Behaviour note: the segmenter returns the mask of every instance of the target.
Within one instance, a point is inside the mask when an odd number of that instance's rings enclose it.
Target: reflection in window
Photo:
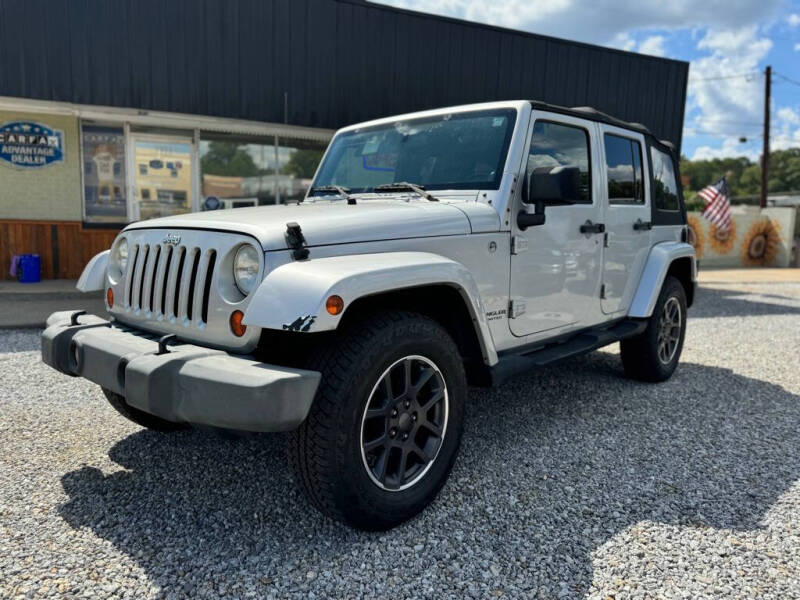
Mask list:
[[[304,197],[326,146],[325,142],[296,141],[279,138],[277,147],[274,137],[234,137],[208,134],[200,141],[200,165],[203,199],[218,198],[220,206],[224,208],[282,203],[299,200]]]
[[[83,123],[81,129],[82,134],[84,199],[84,221],[95,223],[121,223],[127,221],[127,200],[125,192],[125,141],[123,129],[120,127]]]
[[[660,210],[668,210],[675,211],[679,210],[678,190],[672,158],[667,154],[651,146],[651,158],[654,182],[654,196],[656,208]]]
[[[580,198],[582,202],[591,203],[591,183],[589,153],[589,140],[588,133],[582,128],[539,120],[534,125],[534,130],[527,165],[529,173],[535,168],[563,166],[568,167],[577,167],[580,172]]]
[[[644,188],[641,149],[639,142],[626,138],[606,133],[604,137],[608,182],[608,198],[613,203],[644,203]]]

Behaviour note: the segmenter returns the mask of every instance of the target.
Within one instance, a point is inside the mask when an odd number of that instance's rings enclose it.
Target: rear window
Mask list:
[[[611,203],[616,204],[644,204],[644,193],[642,159],[641,146],[638,141],[610,134],[605,134],[604,138],[608,183],[608,196]]]
[[[673,162],[671,156],[654,147],[651,147],[651,160],[653,172],[654,190],[653,196],[656,208],[660,210],[679,211],[679,205],[678,192]]]

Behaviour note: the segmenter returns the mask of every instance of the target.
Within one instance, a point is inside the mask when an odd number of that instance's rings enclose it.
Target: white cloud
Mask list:
[[[686,130],[688,135],[705,135],[720,141],[716,148],[705,145],[697,148],[695,156],[699,158],[729,155],[758,155],[755,145],[743,146],[738,139],[745,137],[751,140],[760,135],[763,106],[763,78],[760,74],[759,65],[773,46],[771,40],[761,36],[757,27],[753,25],[737,29],[719,30],[708,30],[697,44],[697,48],[707,54],[692,62],[689,81]]]
[[[506,0],[502,2],[488,2],[484,0],[380,0],[384,3],[429,13],[439,14],[565,38],[610,45],[617,35],[638,30],[669,30],[704,27],[711,23],[720,28],[739,28],[769,16],[782,4],[782,0],[708,0],[701,2],[694,0],[672,0],[668,2],[648,2],[640,0],[596,0],[592,2],[577,0]]]
[[[771,133],[771,149],[783,149],[800,146],[800,112],[789,107],[784,107],[776,110],[774,127]]]
[[[794,50],[800,52],[800,43],[796,43],[794,46]]]
[[[656,56],[666,56],[665,41],[665,37],[661,35],[655,35],[647,38],[639,45],[637,50],[639,53]]]
[[[786,20],[790,27],[796,27],[800,26],[800,14],[790,14],[787,18]]]
[[[710,160],[716,158],[722,158],[734,156],[744,156],[753,161],[759,160],[760,152],[758,146],[748,145],[744,145],[734,138],[726,138],[723,142],[721,146],[714,147],[709,145],[705,145],[697,147],[694,154],[691,158],[693,160]]]

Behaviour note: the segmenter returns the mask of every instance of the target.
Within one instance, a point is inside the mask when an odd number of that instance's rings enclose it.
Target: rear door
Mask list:
[[[607,315],[624,314],[628,310],[649,251],[652,225],[651,220],[649,167],[645,150],[644,135],[608,125],[601,125],[602,170],[604,174],[602,187],[604,219],[606,230],[604,244],[601,296],[602,311]]]

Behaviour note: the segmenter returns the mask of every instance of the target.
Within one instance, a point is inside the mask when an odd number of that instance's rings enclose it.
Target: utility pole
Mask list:
[[[763,152],[762,157],[760,207],[766,208],[768,190],[767,189],[770,145],[770,108],[771,86],[771,79],[772,73],[771,66],[767,66],[765,73],[765,93],[764,116]]]

